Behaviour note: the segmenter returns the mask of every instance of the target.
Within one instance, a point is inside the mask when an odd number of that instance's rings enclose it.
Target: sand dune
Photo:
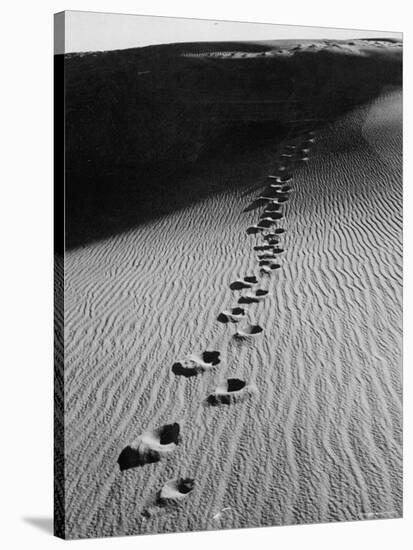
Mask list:
[[[400,516],[402,504],[401,457],[401,95],[398,89],[387,91],[370,105],[360,107],[315,133],[303,135],[297,145],[285,142],[287,149],[301,151],[309,161],[297,164],[282,178],[273,172],[282,146],[270,143],[260,151],[231,160],[231,178],[238,179],[247,165],[255,167],[250,193],[234,187],[112,237],[67,252],[65,262],[66,534],[69,538],[318,522]],[[182,426],[179,443],[159,461],[121,471],[117,462],[122,450],[144,433],[158,450],[162,447],[158,428],[176,423]],[[267,212],[260,222],[263,207],[248,209],[272,174],[293,188],[282,190],[290,200],[281,203],[282,222],[267,215],[274,207],[273,197],[261,193]],[[244,297],[245,320],[238,324],[216,322],[221,311],[231,316]],[[170,367],[195,369],[195,376],[180,376]],[[233,399],[247,388],[254,388],[254,399]],[[208,395],[231,404],[212,406],[205,402]],[[253,249],[270,245],[278,263],[267,257],[267,252]],[[156,506],[158,491],[162,500],[180,502],[173,506]],[[202,177],[213,179],[221,177],[219,169]],[[264,330],[251,338],[255,325]]]

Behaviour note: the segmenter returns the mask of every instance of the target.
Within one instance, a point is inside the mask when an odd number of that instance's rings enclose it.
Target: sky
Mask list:
[[[337,39],[360,38],[372,38],[377,37],[402,39],[401,33],[394,33],[382,31],[373,31],[300,26],[191,19],[76,11],[65,11],[65,29],[64,52],[58,50],[64,47],[57,44],[57,53],[65,53],[122,49],[158,44],[184,42],[211,41],[301,39],[317,39],[324,38]]]

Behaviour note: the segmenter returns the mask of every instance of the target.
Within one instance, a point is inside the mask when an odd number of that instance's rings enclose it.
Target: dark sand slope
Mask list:
[[[211,186],[191,186],[187,190],[177,175],[187,171],[212,149],[221,156],[234,139],[247,134],[249,145],[257,144],[264,134],[274,137],[297,123],[325,124],[350,109],[377,96],[384,85],[401,84],[401,42],[350,41],[324,41],[300,43],[296,41],[174,44],[103,53],[72,55],[59,59],[65,66],[67,176],[66,246],[71,248],[121,232],[162,215],[186,208],[192,202],[228,190],[225,180],[216,179]],[[259,131],[251,135],[251,126]]]
[[[66,478],[67,534],[69,538],[390,517],[402,515],[401,443],[401,92],[390,88],[370,104],[356,109],[318,132],[308,160],[294,172],[293,194],[283,207],[285,234],[279,234],[283,266],[248,290],[233,291],[230,284],[258,273],[255,247],[266,243],[259,235],[247,235],[246,228],[257,223],[262,210],[247,210],[273,167],[274,146],[235,159],[230,167],[222,163],[193,185],[229,179],[229,191],[214,195],[102,241],[66,253]],[[175,422],[182,427],[182,442],[161,462],[120,471],[116,460],[124,447],[145,431]],[[255,339],[240,341],[232,337],[239,325],[217,323],[219,312],[235,307],[241,294],[253,293],[258,287],[270,291],[263,302],[248,304],[248,322],[265,328]],[[226,379],[241,379],[257,387],[256,397],[225,406],[208,406],[204,400]],[[220,363],[198,377],[176,376],[170,368],[177,360],[208,350],[220,351]],[[156,507],[156,495],[168,482],[182,478],[194,480],[193,490],[177,507]],[[234,180],[249,176],[252,192],[232,188]]]

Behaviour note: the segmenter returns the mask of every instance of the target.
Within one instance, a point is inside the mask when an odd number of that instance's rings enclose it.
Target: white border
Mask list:
[[[3,548],[47,549],[66,544],[22,518],[46,518],[52,515],[52,150],[52,94],[53,12],[72,9],[261,22],[285,24],[378,29],[405,31],[405,98],[411,97],[409,10],[406,0],[345,0],[341,3],[324,0],[297,0],[286,2],[255,0],[249,3],[232,0],[210,0],[201,3],[188,0],[96,1],[85,0],[32,2],[15,0],[2,6],[1,88],[1,121],[2,143],[0,217],[2,243],[1,250],[1,388],[1,454],[0,515],[2,526],[0,537]],[[291,527],[264,528],[260,529],[81,541],[70,543],[76,548],[84,546],[122,548],[179,549],[263,546],[294,549],[373,549],[408,548],[408,526],[412,519],[410,463],[413,463],[409,426],[406,421],[405,441],[405,519]],[[405,150],[406,167],[405,174],[405,395],[405,419],[412,418],[411,349],[409,341],[412,335],[410,278],[412,274],[410,257],[412,205],[410,186],[413,182],[408,160],[412,152],[409,143]],[[405,134],[411,123],[411,107],[405,101]]]

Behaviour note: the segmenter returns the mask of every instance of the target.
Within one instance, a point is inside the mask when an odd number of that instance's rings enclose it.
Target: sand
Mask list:
[[[264,207],[248,208],[266,189],[280,149],[275,143],[224,161],[192,181],[192,185],[213,185],[227,178],[227,190],[153,219],[124,232],[68,251],[65,258],[66,537],[71,538],[399,517],[402,509],[401,448],[401,197],[401,90],[389,89],[370,105],[359,107],[304,141],[308,162],[301,162],[294,171],[289,198],[282,206],[283,218],[271,228],[248,233],[247,227],[257,227]],[[120,452],[143,433],[177,422],[180,427],[180,443],[160,461],[121,471],[117,462]],[[210,406],[206,398],[228,379],[239,379],[256,387],[253,398]],[[220,352],[220,362],[188,378],[172,372],[172,365],[190,356],[201,357],[204,351]],[[180,479],[194,480],[192,490],[175,506],[157,506],[160,490],[178,485]],[[239,299],[245,295],[254,297],[257,289],[268,290],[264,298],[241,306],[247,314],[240,322],[219,323],[217,316],[239,306]],[[271,239],[279,239],[278,269],[272,269],[273,260],[259,268],[256,246],[266,246]],[[233,335],[244,326],[262,326],[263,332],[238,339]],[[256,275],[259,283],[231,289],[232,283]],[[236,183],[250,179],[248,193]],[[282,227],[285,231],[263,239],[263,235]]]

